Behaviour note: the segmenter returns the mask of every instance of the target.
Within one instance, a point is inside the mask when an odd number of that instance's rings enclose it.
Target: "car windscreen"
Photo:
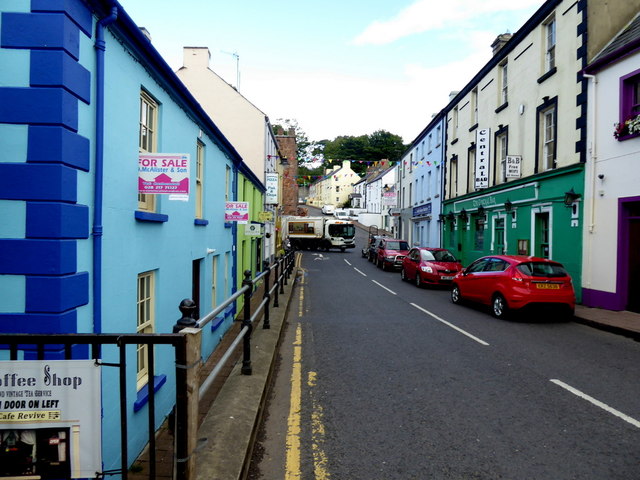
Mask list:
[[[432,252],[434,256],[436,261],[445,262],[456,262],[457,260],[455,256],[448,251],[446,250],[441,250],[433,252]]]
[[[540,262],[526,262],[517,266],[518,270],[527,276],[549,278],[569,276],[567,272],[562,265],[556,263]]]
[[[407,242],[405,241],[388,241],[386,245],[386,248],[392,250],[409,250],[409,246]]]
[[[355,228],[353,224],[348,224],[333,224],[329,225],[328,232],[329,230],[329,235],[336,237],[349,238],[353,238],[355,235]]]

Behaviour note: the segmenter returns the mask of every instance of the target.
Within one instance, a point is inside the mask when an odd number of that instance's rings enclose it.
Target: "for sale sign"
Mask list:
[[[169,154],[145,153],[139,155],[139,194],[189,194],[190,157],[190,154]]]
[[[50,360],[46,361],[0,361],[0,469],[0,478],[28,476],[32,478],[91,478],[101,471],[101,420],[100,367],[90,360]]]

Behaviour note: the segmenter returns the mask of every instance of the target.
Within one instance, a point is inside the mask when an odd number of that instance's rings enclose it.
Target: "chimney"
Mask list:
[[[506,43],[511,39],[512,35],[511,33],[505,33],[497,36],[497,37],[491,45],[493,55],[495,56],[498,51],[503,48]]]
[[[208,47],[183,47],[183,67],[189,68],[206,69],[209,67],[209,62],[211,56]]]
[[[459,91],[451,91],[449,94],[449,102],[450,102],[461,92]],[[435,116],[435,115],[436,114],[432,115]]]

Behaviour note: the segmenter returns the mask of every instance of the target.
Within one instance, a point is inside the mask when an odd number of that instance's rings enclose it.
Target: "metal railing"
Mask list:
[[[279,308],[279,295],[284,293],[284,286],[288,284],[288,280],[293,270],[295,259],[295,252],[290,251],[254,278],[250,279],[251,273],[248,269],[244,273],[243,287],[205,316],[195,322],[194,328],[202,328],[241,296],[244,296],[243,315],[241,330],[199,388],[199,398],[203,397],[211,386],[241,341],[243,341],[243,357],[241,373],[247,375],[252,375],[251,360],[251,335],[254,323],[264,309],[263,329],[270,329],[270,301],[273,297],[273,308]],[[251,298],[256,286],[260,281],[264,281],[264,292],[262,301],[252,314],[251,310]],[[273,285],[269,284],[272,270],[275,270]]]

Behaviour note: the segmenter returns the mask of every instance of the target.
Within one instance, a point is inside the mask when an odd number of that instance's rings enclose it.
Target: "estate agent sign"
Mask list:
[[[475,179],[474,183],[475,189],[484,189],[489,187],[489,176],[490,154],[490,129],[479,129],[476,134],[476,147],[475,168],[474,175]]]
[[[100,368],[91,360],[48,360],[44,361],[0,361],[0,477],[30,476],[34,478],[92,478],[102,471],[101,458],[101,421]]]
[[[138,189],[140,194],[189,194],[190,154],[171,154],[145,153],[139,155],[139,163],[138,167],[139,175],[139,185]]]

